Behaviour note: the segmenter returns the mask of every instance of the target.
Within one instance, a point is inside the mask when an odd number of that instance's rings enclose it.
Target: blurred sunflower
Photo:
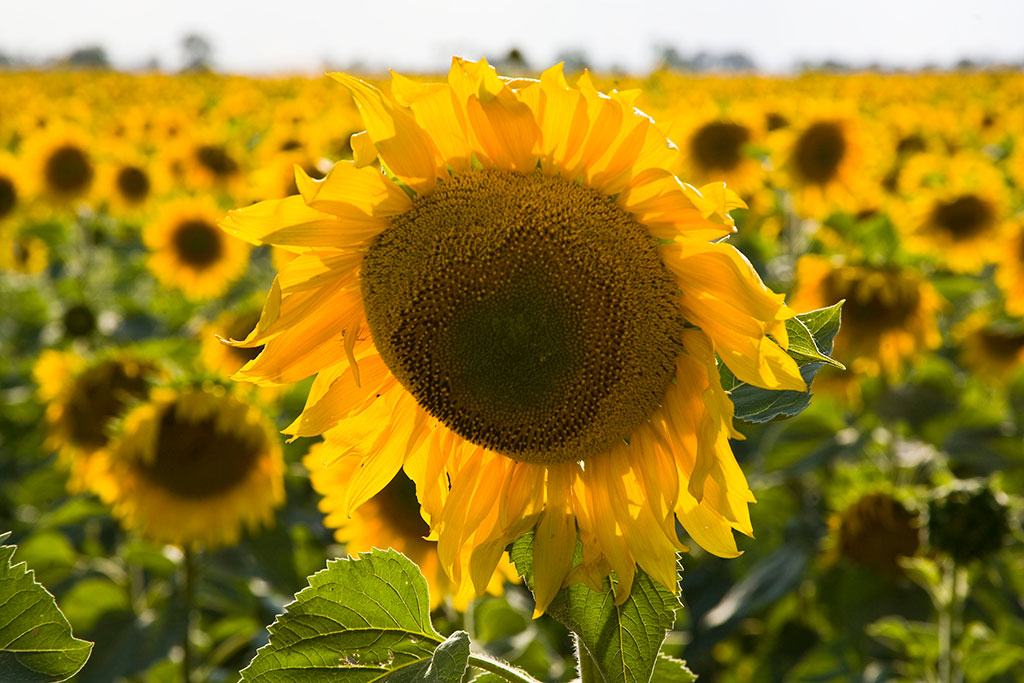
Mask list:
[[[153,541],[188,546],[212,547],[236,544],[243,527],[253,528],[272,522],[274,509],[284,500],[282,451],[272,425],[261,411],[215,386],[180,390],[154,389],[150,400],[136,407],[123,418],[120,433],[107,449],[98,454],[96,467],[87,485],[107,503],[125,528],[135,530]]]
[[[954,329],[954,336],[960,341],[960,360],[963,366],[992,380],[1005,380],[1016,370],[1024,366],[1024,321],[1008,319],[1001,320],[993,319],[992,314],[984,311],[977,311],[971,314]]]
[[[90,486],[94,487],[98,453],[109,445],[112,422],[134,402],[143,399],[162,372],[157,363],[127,350],[114,352],[89,361],[74,353],[44,350],[36,361],[33,372],[40,397],[47,403],[46,416],[49,427],[46,446],[57,451],[63,464],[69,468],[68,488],[73,492],[79,492]]]
[[[27,232],[0,224],[0,271],[14,272],[29,275],[40,273],[46,268],[49,262],[49,249],[45,241],[38,237]]]
[[[298,436],[324,434],[336,466],[353,472],[348,499],[352,510],[382,489],[403,466],[416,488],[437,543],[441,565],[457,587],[471,580],[477,593],[484,591],[507,544],[534,528],[535,595],[539,614],[564,584],[581,580],[598,590],[611,570],[617,574],[616,600],[624,601],[638,565],[666,587],[676,587],[677,517],[695,542],[721,557],[738,555],[733,532],[752,533],[747,507],[754,499],[730,449],[732,405],[719,383],[716,352],[740,379],[771,389],[805,389],[795,363],[784,351],[788,341],[784,321],[794,314],[732,246],[715,241],[734,230],[726,211],[743,204],[720,183],[694,189],[671,174],[680,154],[633,105],[638,92],[598,93],[586,74],[571,88],[557,65],[536,81],[501,79],[487,63],[455,59],[447,83],[422,83],[394,74],[389,97],[358,79],[337,74],[360,108],[370,145],[354,144],[354,162],[339,162],[321,182],[296,173],[300,195],[230,212],[223,229],[253,243],[271,243],[299,254],[274,281],[258,327],[240,345],[266,348],[235,377],[261,384],[289,383],[318,372],[303,412],[285,432]],[[572,567],[578,532],[584,562]],[[390,176],[370,165],[377,153]]]
[[[774,184],[793,193],[797,212],[806,217],[824,219],[832,210],[841,209],[856,213],[864,202],[875,204],[873,197],[879,193],[879,183],[869,177],[869,157],[872,146],[879,144],[877,139],[868,140],[864,119],[850,107],[838,105],[828,106],[812,101],[801,125],[793,125],[777,130],[774,135],[772,157],[779,161]]]
[[[161,207],[159,217],[144,228],[143,239],[150,252],[147,266],[164,287],[183,291],[188,298],[199,299],[217,296],[225,292],[233,281],[242,275],[248,263],[249,248],[237,240],[228,239],[216,226],[221,213],[211,201],[196,199],[174,200]]]
[[[344,458],[335,467],[331,461],[338,456],[329,445],[322,442],[313,446],[302,462],[310,472],[310,480],[315,491],[322,496],[319,507],[325,515],[325,525],[335,530],[335,540],[346,545],[346,552],[351,555],[376,548],[392,548],[401,552],[417,564],[428,583],[431,609],[436,608],[450,595],[455,608],[464,612],[474,595],[473,585],[467,581],[458,587],[452,585],[438,558],[436,541],[426,539],[430,532],[429,525],[424,521],[413,482],[401,471],[381,490],[355,510],[349,508],[348,499],[353,472],[349,468],[360,463],[356,458]],[[487,591],[496,595],[501,593],[504,579],[514,580],[517,576],[507,559],[503,558],[487,586]]]
[[[899,563],[900,558],[915,556],[920,544],[920,529],[917,515],[911,512],[888,492],[874,491],[863,495],[829,520],[835,544],[834,553],[852,562],[886,574],[901,574],[902,570]]]
[[[1003,292],[1005,299],[1005,310],[1012,315],[1024,316],[1024,223],[1018,223],[1002,246],[1002,251],[996,268],[995,279],[996,283]]]
[[[204,366],[226,376],[232,375],[248,362],[255,359],[263,347],[254,347],[248,348],[226,343],[224,339],[244,339],[256,326],[260,317],[260,307],[256,307],[236,311],[225,311],[208,324],[204,325],[200,333],[201,341],[200,357]]]
[[[35,195],[45,197],[48,202],[61,204],[87,199],[93,187],[96,174],[96,164],[90,149],[89,138],[85,133],[77,129],[61,126],[53,126],[38,132],[24,142],[21,155],[29,172],[27,176]]]
[[[169,180],[158,164],[152,164],[148,158],[130,146],[123,146],[116,151],[112,150],[108,153],[109,162],[105,166],[101,175],[101,183],[103,195],[110,203],[111,210],[118,216],[131,216],[138,215],[169,187]]]
[[[22,183],[20,179],[20,165],[14,157],[8,153],[0,151],[0,227],[4,224],[5,219],[12,217],[23,198]]]
[[[941,341],[935,317],[942,304],[940,296],[917,270],[902,267],[843,264],[817,255],[805,255],[798,261],[795,287],[790,304],[797,310],[813,310],[841,299],[846,299],[843,309],[843,326],[835,340],[833,356],[857,374],[874,376],[882,373],[890,377],[898,373],[904,360],[940,345]]]
[[[918,155],[908,162],[900,175],[900,187],[906,201],[893,203],[891,211],[894,221],[903,233],[908,250],[930,255],[939,263],[956,272],[976,272],[986,264],[995,262],[1005,249],[1003,237],[1009,206],[1008,192],[1002,175],[987,158],[963,154],[953,157],[934,155]]]
[[[672,130],[673,140],[679,135],[684,149],[686,164],[686,176],[697,182],[724,181],[731,189],[744,196],[762,187],[764,173],[761,160],[750,151],[762,142],[764,121],[757,111],[742,108],[738,105],[733,105],[726,114],[689,119],[689,125],[682,129],[675,126]]]

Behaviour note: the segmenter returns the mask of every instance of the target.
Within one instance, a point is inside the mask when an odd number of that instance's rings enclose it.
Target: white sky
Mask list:
[[[445,69],[454,53],[467,57],[500,56],[517,45],[535,68],[548,66],[560,51],[580,48],[595,66],[646,70],[652,65],[657,45],[672,45],[681,53],[743,51],[765,70],[784,71],[800,59],[818,60],[833,57],[860,64],[876,61],[910,67],[931,63],[949,65],[961,57],[1024,61],[1024,3],[1019,0],[783,0],[494,0],[321,0],[265,3],[217,0],[39,0],[0,0],[0,52],[37,59],[66,54],[75,46],[102,44],[117,67],[134,67],[155,56],[166,69],[182,64],[181,37],[191,31],[205,36],[214,46],[214,65],[219,69],[244,73],[321,72],[326,62],[342,67],[358,61],[368,66],[420,71]]]

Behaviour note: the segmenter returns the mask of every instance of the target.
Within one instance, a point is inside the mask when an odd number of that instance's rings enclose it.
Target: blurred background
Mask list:
[[[294,166],[317,178],[352,153],[351,136],[362,128],[351,98],[323,72],[351,70],[386,88],[387,69],[443,78],[453,55],[487,59],[502,72],[533,76],[560,61],[572,81],[588,67],[600,89],[639,89],[638,104],[684,152],[680,177],[694,185],[723,180],[744,198],[732,239],[769,285],[801,313],[846,301],[833,355],[848,369],[822,368],[808,409],[790,420],[738,423],[747,440],[732,443],[759,503],[752,508],[756,539],[739,538],[743,557],[725,561],[696,550],[682,557],[681,609],[665,648],[706,681],[1019,681],[1024,657],[1024,139],[1024,4],[1007,2],[714,3],[522,2],[509,5],[314,2],[272,7],[192,0],[170,3],[52,1],[5,4],[0,32],[0,530],[55,597],[78,635],[97,644],[78,681],[180,681],[185,667],[196,681],[233,681],[268,637],[266,627],[327,559],[388,544],[412,557],[428,577],[438,630],[469,629],[475,644],[549,682],[573,679],[571,644],[565,629],[548,617],[531,621],[532,599],[506,566],[484,598],[450,594],[407,481],[400,478],[350,519],[335,516],[337,481],[309,475],[321,465],[313,438],[285,444],[279,432],[300,412],[311,382],[263,388],[228,379],[259,350],[227,347],[218,337],[242,339],[252,330],[271,282],[290,254],[231,240],[216,224],[230,209],[295,194]],[[156,425],[181,440],[145,441]],[[168,465],[185,442],[192,461]]]

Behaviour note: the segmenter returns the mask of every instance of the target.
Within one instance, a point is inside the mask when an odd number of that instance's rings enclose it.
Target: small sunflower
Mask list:
[[[762,187],[764,173],[762,161],[750,151],[756,146],[764,144],[764,119],[758,112],[733,105],[727,113],[710,112],[704,117],[688,119],[686,128],[674,127],[671,132],[671,138],[680,140],[685,155],[687,176],[698,182],[724,181],[732,189],[744,197]]]
[[[774,389],[806,389],[795,363],[787,354],[786,319],[794,315],[735,248],[718,240],[734,231],[727,211],[743,204],[719,182],[696,189],[672,175],[681,154],[633,104],[637,92],[598,93],[586,74],[571,88],[558,66],[545,71],[540,80],[502,80],[487,63],[455,60],[445,83],[422,83],[394,74],[389,97],[359,79],[337,74],[360,108],[367,134],[353,137],[354,161],[337,163],[322,182],[297,173],[300,195],[231,212],[221,226],[249,242],[274,244],[299,254],[276,278],[258,326],[241,344],[266,348],[235,377],[260,384],[290,383],[317,372],[304,411],[285,432],[298,436],[324,435],[335,465],[354,472],[348,504],[353,509],[383,489],[402,467],[413,481],[437,543],[441,565],[457,587],[470,580],[478,594],[486,589],[507,544],[534,528],[535,597],[540,614],[563,585],[580,580],[599,590],[609,572],[617,574],[616,600],[626,600],[638,565],[666,587],[676,588],[677,517],[695,542],[721,557],[739,554],[732,532],[752,533],[747,507],[754,499],[730,449],[732,404],[720,385],[716,354],[744,381]],[[582,541],[583,563],[572,566],[577,537]]]
[[[991,314],[981,311],[977,311],[968,316],[954,331],[954,335],[960,340],[960,361],[963,366],[991,380],[1003,380],[1024,366],[1024,321],[1009,319],[1000,320],[992,318]]]
[[[24,200],[23,196],[24,192],[20,178],[20,166],[12,155],[5,152],[0,152],[0,226],[3,226],[5,221],[13,217],[20,204]]]
[[[224,339],[243,339],[256,327],[260,317],[260,307],[237,311],[226,311],[201,329],[201,360],[206,367],[227,376],[232,375],[248,362],[256,358],[263,347],[248,348],[226,343]]]
[[[68,487],[73,492],[83,491],[94,479],[97,454],[109,445],[112,422],[134,402],[146,397],[153,383],[162,373],[157,363],[127,351],[121,351],[89,361],[74,353],[46,350],[40,354],[33,371],[40,396],[47,405],[46,414],[49,429],[46,445],[57,452],[70,472]]]
[[[917,515],[911,512],[899,501],[887,492],[877,491],[865,494],[832,518],[831,525],[838,555],[852,562],[885,574],[901,574],[902,570],[899,563],[900,559],[915,556],[920,546],[920,530]]]
[[[814,255],[805,255],[797,264],[796,284],[791,303],[796,310],[812,310],[841,299],[846,299],[843,309],[843,326],[835,340],[834,357],[857,374],[873,376],[882,373],[890,377],[898,373],[904,361],[926,350],[937,348],[941,342],[935,315],[942,305],[941,297],[917,270],[902,267],[845,264]]]
[[[243,274],[248,262],[249,248],[237,240],[228,239],[216,226],[221,214],[212,202],[196,199],[173,201],[163,206],[157,219],[144,228],[143,239],[150,252],[148,267],[164,287],[183,291],[190,298],[198,299],[217,296],[225,292],[231,283]]]
[[[805,113],[803,122],[780,129],[774,134],[773,155],[778,165],[776,185],[793,193],[798,213],[807,217],[822,219],[835,209],[857,210],[861,206],[863,193],[880,184],[869,179],[870,147],[879,142],[872,138],[869,144],[865,120],[851,107],[818,105],[813,111]]]
[[[1008,192],[1001,172],[986,158],[962,154],[953,158],[937,155],[917,155],[905,166],[900,177],[901,192],[907,200],[893,204],[894,222],[903,233],[908,250],[930,255],[940,264],[956,272],[978,272],[985,264],[995,262],[1005,249],[1004,238],[1009,208]]]
[[[27,232],[8,226],[0,225],[0,271],[5,271],[31,275],[42,272],[49,263],[49,248],[44,240]]]
[[[283,461],[280,443],[269,420],[260,410],[216,386],[181,390],[155,389],[150,399],[125,415],[119,436],[100,455],[89,488],[101,496],[125,528],[136,530],[154,542],[211,547],[236,544],[243,527],[253,528],[271,523],[274,508],[283,502]]]
[[[97,171],[95,157],[90,149],[88,136],[79,130],[61,126],[55,126],[39,132],[25,141],[22,155],[31,171],[29,178],[37,196],[45,197],[47,201],[63,204],[86,199],[93,188]]]
[[[111,210],[119,216],[133,216],[139,214],[165,192],[169,185],[169,179],[159,166],[151,162],[149,158],[130,146],[122,146],[122,148],[108,153],[108,163],[104,165],[101,181],[104,196],[110,203]]]
[[[997,266],[995,276],[996,283],[1003,293],[1005,298],[1004,306],[1007,313],[1018,316],[1024,316],[1024,223],[1019,223],[1010,233],[1003,247]]]
[[[346,551],[351,555],[376,548],[392,548],[401,552],[418,565],[422,574],[427,578],[432,609],[437,608],[450,595],[455,608],[463,612],[474,595],[473,586],[467,581],[460,587],[453,586],[438,558],[436,541],[427,539],[431,529],[423,518],[413,482],[401,471],[378,493],[354,510],[349,508],[350,483],[355,480],[348,467],[359,464],[356,458],[346,458],[334,467],[330,460],[338,456],[328,444],[318,443],[312,447],[303,462],[309,471],[312,487],[322,496],[319,507],[325,515],[325,525],[335,530],[335,539],[346,546]],[[506,559],[502,559],[486,590],[493,594],[501,594],[503,578],[514,579],[516,574]]]

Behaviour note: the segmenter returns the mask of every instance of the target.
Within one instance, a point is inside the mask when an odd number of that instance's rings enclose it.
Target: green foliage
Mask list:
[[[649,683],[692,683],[698,679],[687,667],[686,663],[682,660],[660,653],[656,660],[653,674]]]
[[[24,563],[10,564],[16,547],[11,545],[0,545],[0,623],[0,679],[8,683],[38,683],[67,680],[81,669],[89,657],[93,644],[73,637],[70,625],[57,606],[53,596],[41,585],[35,581],[33,572]],[[0,543],[6,541],[11,532],[0,534]]]
[[[597,593],[581,583],[560,590],[548,609],[548,613],[576,635],[580,648],[580,657],[589,659],[582,666],[593,666],[605,683],[645,683],[651,679],[666,632],[673,626],[676,611],[681,605],[674,594],[638,569],[629,597],[621,604],[616,605],[611,579],[605,579],[605,590]],[[533,582],[533,535],[531,531],[511,545],[510,557],[530,587]]]
[[[759,388],[738,380],[724,364],[720,364],[720,378],[723,387],[730,395],[735,407],[735,419],[753,423],[764,423],[780,417],[792,417],[803,411],[810,403],[812,382],[818,371],[826,364],[842,369],[843,365],[829,357],[835,336],[839,331],[842,301],[832,306],[798,315],[785,321],[790,343],[788,353],[796,361],[808,389],[803,392],[789,390],[776,391]]]
[[[259,650],[252,662],[242,673],[242,680],[259,682],[322,681],[342,682],[383,681],[398,683],[406,681],[435,681],[439,683],[460,680],[467,666],[469,642],[466,632],[459,632],[445,640],[432,626],[429,615],[429,603],[426,581],[412,562],[396,551],[389,550],[360,554],[359,558],[329,561],[326,569],[310,577],[309,586],[298,593],[270,628],[270,643]]]

